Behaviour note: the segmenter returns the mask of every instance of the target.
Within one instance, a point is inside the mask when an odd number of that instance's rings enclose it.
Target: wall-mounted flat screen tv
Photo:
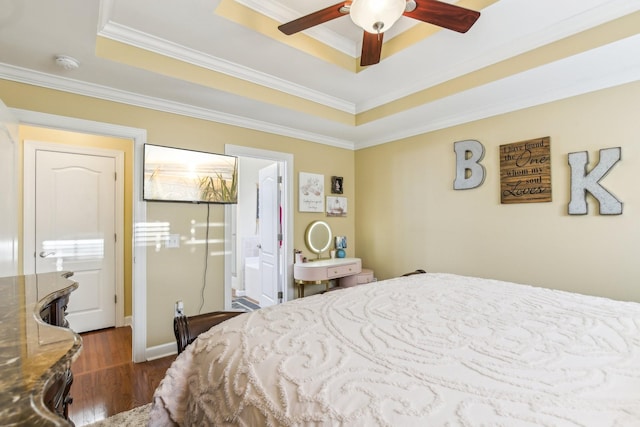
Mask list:
[[[200,203],[237,204],[237,157],[233,156],[148,144],[144,144],[144,164],[143,197],[145,201]]]

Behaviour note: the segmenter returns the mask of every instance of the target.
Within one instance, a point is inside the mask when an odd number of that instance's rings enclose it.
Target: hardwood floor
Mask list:
[[[69,408],[69,416],[76,426],[80,427],[116,414],[151,402],[153,392],[176,356],[171,356],[147,362],[134,364],[132,360],[131,347],[132,336],[130,327],[113,328],[81,334],[83,341],[83,348],[79,358],[71,365],[74,379],[70,394],[74,401]]]

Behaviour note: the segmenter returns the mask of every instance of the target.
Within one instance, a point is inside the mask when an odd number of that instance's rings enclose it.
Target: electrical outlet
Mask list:
[[[180,246],[180,235],[178,234],[170,234],[167,239],[165,243],[165,247],[168,248],[179,248]]]
[[[175,316],[183,315],[184,313],[184,307],[182,299],[175,302]]]

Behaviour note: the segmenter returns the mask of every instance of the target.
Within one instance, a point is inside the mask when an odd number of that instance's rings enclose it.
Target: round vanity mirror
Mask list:
[[[305,234],[305,242],[308,248],[320,258],[320,254],[328,250],[332,241],[332,232],[330,226],[324,221],[313,221],[307,228]]]

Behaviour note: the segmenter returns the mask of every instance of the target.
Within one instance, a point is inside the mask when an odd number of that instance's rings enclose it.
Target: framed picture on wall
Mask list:
[[[332,176],[331,181],[331,193],[334,194],[343,194],[343,177],[336,176]]]
[[[347,217],[347,197],[337,197],[327,196],[326,211],[327,216],[340,217]]]
[[[324,212],[324,175],[300,172],[299,177],[299,212]]]

